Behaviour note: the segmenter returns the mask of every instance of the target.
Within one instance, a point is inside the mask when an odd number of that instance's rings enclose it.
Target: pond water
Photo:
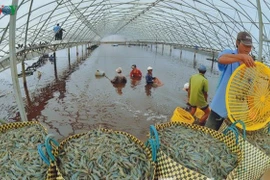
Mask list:
[[[35,120],[39,121],[47,127],[49,133],[54,133],[58,141],[70,135],[87,131],[99,127],[108,128],[129,133],[144,141],[149,131],[149,126],[155,124],[169,121],[172,115],[174,110],[177,106],[184,107],[186,103],[187,93],[182,90],[184,84],[188,81],[190,76],[199,72],[192,67],[193,55],[192,53],[181,61],[173,56],[162,55],[151,50],[136,46],[123,46],[101,45],[90,54],[87,58],[77,59],[75,53],[75,47],[71,51],[71,63],[69,64],[67,58],[67,50],[61,50],[56,53],[57,59],[57,76],[54,71],[54,65],[48,61],[41,67],[37,69],[43,75],[38,79],[37,72],[32,76],[27,76],[27,90],[21,84],[22,94],[26,108],[29,120]],[[13,88],[9,70],[0,73],[0,118],[13,122],[18,121],[19,117],[18,110],[13,93]],[[139,81],[133,81],[129,78],[129,74],[132,64],[136,64],[145,76],[148,66],[153,67],[153,75],[159,78],[164,84],[163,86],[149,89],[145,87],[145,79],[143,78]],[[128,83],[123,87],[115,87],[108,81],[116,75],[115,69],[122,66],[123,72],[127,77]],[[209,100],[211,101],[215,91],[219,75],[213,74],[208,70],[206,76],[209,80]],[[95,73],[97,69],[105,72],[107,77],[96,77]],[[205,61],[205,57],[198,59],[198,63],[207,64],[209,69],[210,63]],[[79,48],[80,56],[83,54]],[[22,84],[21,77],[19,82]]]

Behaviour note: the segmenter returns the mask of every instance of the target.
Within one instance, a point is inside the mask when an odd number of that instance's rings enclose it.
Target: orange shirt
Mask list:
[[[138,78],[142,77],[142,74],[140,70],[136,68],[134,68],[130,73],[130,77],[133,77]]]

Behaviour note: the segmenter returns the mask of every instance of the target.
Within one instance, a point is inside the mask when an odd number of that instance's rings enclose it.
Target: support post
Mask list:
[[[21,120],[23,121],[27,121],[27,117],[26,115],[24,106],[21,93],[20,87],[18,79],[17,66],[16,54],[15,45],[15,40],[16,36],[15,32],[16,28],[16,19],[17,13],[16,11],[14,15],[10,15],[9,32],[9,48],[10,62],[10,66],[12,79],[15,96],[16,101],[18,106],[19,111]],[[17,7],[18,5],[18,0],[12,0],[12,5]]]
[[[214,56],[215,55],[213,51],[212,63],[211,66],[211,72],[213,72],[213,68],[214,64],[215,61]]]
[[[68,49],[68,59],[69,69],[71,67],[70,56],[70,46]]]
[[[57,72],[57,62],[55,49],[53,53],[54,59],[54,66],[55,78],[58,79]]]
[[[81,46],[82,48],[82,60],[84,56],[83,49],[83,45]]]
[[[195,50],[194,53],[193,66],[194,70],[195,69],[197,64],[196,60],[196,56],[197,50]]]
[[[77,62],[79,60],[78,55],[79,57],[78,46],[79,45],[76,45],[76,54]]]
[[[260,0],[257,0],[258,17],[259,21],[259,42],[258,57],[258,61],[261,62],[262,62],[262,56],[263,40],[263,25],[262,14]]]

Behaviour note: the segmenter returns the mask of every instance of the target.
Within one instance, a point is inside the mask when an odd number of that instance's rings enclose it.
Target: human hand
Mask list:
[[[255,65],[255,63],[252,57],[252,56],[245,54],[241,54],[241,58],[243,63],[248,67],[254,67]]]

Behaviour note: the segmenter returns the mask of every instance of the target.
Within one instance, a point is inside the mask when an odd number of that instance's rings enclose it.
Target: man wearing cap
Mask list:
[[[117,84],[121,84],[122,82],[122,84],[127,82],[127,81],[126,77],[122,74],[122,68],[120,67],[119,66],[116,70],[117,74],[113,80],[111,80],[112,83]]]
[[[153,84],[154,82],[155,77],[152,76],[152,69],[153,71],[152,67],[149,66],[147,69],[147,73],[145,77],[146,81],[146,84]]]
[[[141,78],[142,76],[142,75],[141,71],[137,68],[135,64],[134,64],[131,66],[132,70],[130,73],[130,77],[133,78]]]
[[[254,60],[249,54],[252,48],[252,38],[250,34],[244,31],[238,33],[236,41],[236,50],[226,49],[218,54],[218,67],[221,72],[221,77],[214,97],[210,105],[211,112],[205,126],[211,128],[215,130],[219,129],[224,119],[227,118],[227,111],[225,102],[225,98],[226,88],[229,80],[232,74],[240,65],[244,63],[247,67],[251,67],[255,66]]]
[[[199,74],[192,75],[190,79],[188,92],[189,102],[189,103],[191,107],[191,112],[190,110],[191,115],[194,115],[196,111],[197,107],[204,111],[204,115],[199,119],[199,122],[196,122],[203,127],[210,113],[210,111],[209,106],[207,102],[208,94],[208,81],[205,77],[204,75],[206,71],[206,67],[204,65],[200,65],[198,69],[199,73]]]

